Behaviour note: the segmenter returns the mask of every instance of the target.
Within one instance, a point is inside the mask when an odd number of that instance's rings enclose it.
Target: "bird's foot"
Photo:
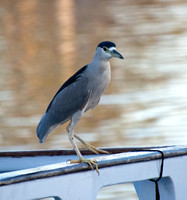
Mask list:
[[[86,142],[84,142],[85,147],[89,150],[96,154],[100,154],[98,153],[105,154],[111,154],[109,152],[104,150],[98,149],[92,145]]]
[[[71,160],[70,162],[71,164],[76,163],[85,163],[89,165],[92,170],[94,170],[94,166],[99,176],[98,164],[97,166],[96,160],[86,159],[82,158],[78,160]]]
[[[104,150],[98,149],[92,145],[86,142],[77,135],[75,135],[75,139],[76,138],[89,150],[96,154],[102,153],[105,154],[110,154],[110,153]]]

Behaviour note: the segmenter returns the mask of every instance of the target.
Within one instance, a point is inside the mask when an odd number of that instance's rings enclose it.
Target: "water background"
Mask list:
[[[135,146],[180,145],[187,144],[187,18],[187,2],[183,0],[170,0],[166,1],[158,0],[149,1],[143,0],[135,1],[119,0],[115,1],[111,0],[82,0],[26,1],[17,0],[15,4],[10,0],[0,2],[0,150],[60,149],[65,148],[72,148],[68,139],[65,128],[67,124],[60,127],[53,132],[44,144],[39,144],[35,131],[37,125],[42,115],[45,111],[49,103],[63,82],[80,68],[92,60],[97,44],[105,39],[116,43],[118,51],[124,56],[125,60],[111,59],[112,80],[109,87],[102,98],[99,105],[92,111],[86,113],[76,128],[76,132],[87,141],[98,147],[110,147],[121,146],[126,147]],[[123,199],[117,189],[110,188],[101,194],[97,199]],[[126,199],[137,199],[134,195],[127,193],[131,190],[127,186]]]

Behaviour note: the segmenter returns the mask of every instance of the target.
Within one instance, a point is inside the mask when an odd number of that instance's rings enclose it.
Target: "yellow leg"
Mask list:
[[[74,133],[74,129],[77,122],[78,121],[74,121],[72,120],[68,126],[67,128],[68,134],[69,139],[79,159],[80,160],[71,160],[70,163],[87,163],[90,167],[93,171],[94,170],[94,166],[96,170],[99,176],[99,173],[98,166],[95,160],[88,159],[84,159],[77,145],[74,140],[75,135]]]
[[[74,137],[80,141],[85,147],[94,153],[97,154],[101,153],[106,154],[110,154],[110,153],[104,150],[97,149],[97,148],[90,144],[81,139],[80,137],[75,134],[74,133]]]
[[[74,163],[85,163],[89,165],[92,170],[94,170],[94,166],[96,170],[99,176],[99,173],[98,166],[95,160],[80,158],[82,159],[76,160],[72,160],[69,162],[73,164]]]

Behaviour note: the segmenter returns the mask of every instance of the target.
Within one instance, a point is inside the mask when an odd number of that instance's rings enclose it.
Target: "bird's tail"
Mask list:
[[[57,124],[58,125],[51,124],[51,120],[50,120],[48,115],[47,114],[46,112],[41,119],[36,130],[37,135],[39,139],[40,143],[43,143],[46,139],[49,134],[59,125]]]

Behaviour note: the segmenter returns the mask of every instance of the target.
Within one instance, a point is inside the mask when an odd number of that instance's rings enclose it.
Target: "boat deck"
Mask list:
[[[167,199],[174,200],[182,200],[187,199],[187,192],[186,188],[187,182],[187,175],[186,171],[187,167],[187,146],[170,146],[168,147],[126,148],[103,148],[111,154],[107,155],[103,154],[97,155],[92,155],[89,151],[83,150],[81,151],[85,158],[91,158],[95,159],[98,165],[100,174],[98,175],[96,171],[91,170],[89,166],[85,163],[77,164],[70,164],[68,160],[75,160],[77,157],[73,150],[51,150],[6,152],[0,151],[0,199],[10,200],[39,199],[49,197],[53,197],[57,199],[68,200],[66,199],[79,200],[77,199],[95,200],[98,192],[101,188],[106,186],[129,182],[133,183],[140,200],[152,200],[159,199],[163,200]]]

